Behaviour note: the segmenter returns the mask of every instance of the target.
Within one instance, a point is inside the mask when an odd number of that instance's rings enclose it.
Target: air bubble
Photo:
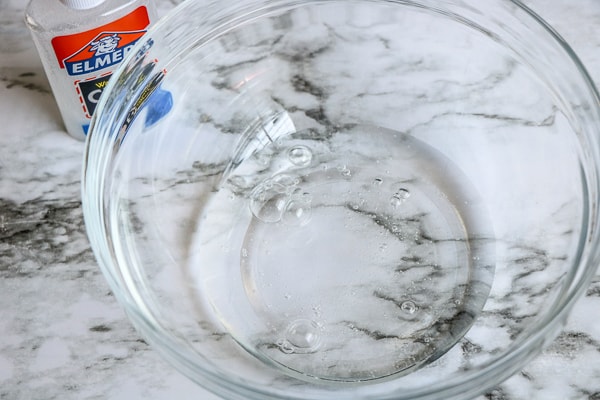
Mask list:
[[[337,169],[341,174],[342,176],[349,177],[352,175],[350,169],[345,165],[341,165],[343,166],[338,166]]]
[[[410,193],[407,189],[401,188],[396,192],[395,196],[401,199],[405,200],[409,198],[410,197]]]
[[[296,185],[300,182],[299,178],[288,175],[282,174],[273,177],[262,182],[255,187],[251,194],[250,205],[250,210],[255,217],[264,222],[271,223],[280,221],[289,201],[290,196],[296,188]]]
[[[311,220],[312,212],[311,204],[312,200],[312,196],[308,193],[304,192],[305,193],[292,195],[285,206],[285,210],[282,216],[283,223],[290,226],[305,226]]]
[[[292,354],[296,351],[295,350],[294,346],[288,341],[284,339],[280,340],[276,343],[276,344],[280,351],[286,354]]]
[[[393,195],[390,199],[390,203],[392,207],[396,208],[400,206],[410,197],[410,192],[406,189],[402,188],[397,191]]]
[[[277,222],[281,219],[287,199],[286,196],[277,193],[273,194],[269,193],[269,196],[265,196],[264,193],[256,197],[253,197],[250,202],[250,208],[253,215],[261,221],[270,223]]]
[[[403,312],[410,314],[414,314],[417,310],[417,308],[416,304],[412,301],[405,301],[401,303],[400,308]]]
[[[303,352],[303,353],[315,351],[320,346],[321,338],[319,326],[315,321],[304,319],[300,319],[291,323],[286,330],[286,338],[281,342],[290,344],[294,352]]]
[[[297,166],[306,166],[310,164],[312,160],[313,155],[311,150],[305,146],[299,145],[290,148],[287,154],[289,159],[291,163]]]

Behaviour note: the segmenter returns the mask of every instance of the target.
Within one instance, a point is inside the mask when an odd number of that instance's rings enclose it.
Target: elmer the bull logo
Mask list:
[[[120,63],[128,52],[143,35],[146,31],[137,31],[135,32],[103,32],[97,36],[74,54],[63,60],[63,65],[69,75],[73,76],[91,73]]]
[[[145,34],[150,24],[149,14],[145,6],[141,6],[119,18],[102,25],[86,31],[75,31],[66,35],[54,36],[50,42],[59,68],[64,72],[68,82],[73,83],[71,95],[76,96],[83,118],[81,123],[85,134],[89,126],[88,121],[92,116],[103,91],[107,84],[113,71]]]
[[[150,22],[146,7],[141,6],[121,18],[87,31],[53,37],[51,42],[59,68],[65,71],[68,76],[72,77],[73,88],[77,95],[83,113],[87,119],[91,118],[103,90],[107,83],[114,68],[122,61],[138,40],[145,34]],[[84,132],[88,125],[83,125]]]
[[[145,33],[150,23],[146,8],[142,6],[122,18],[90,30],[52,38],[51,42],[59,67],[72,76],[87,74],[113,66],[120,62],[128,51]]]

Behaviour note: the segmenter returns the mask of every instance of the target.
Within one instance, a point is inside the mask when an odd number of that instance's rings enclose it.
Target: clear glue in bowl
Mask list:
[[[140,333],[178,369],[224,399],[460,399],[474,397],[519,370],[557,334],[573,302],[583,293],[598,264],[599,102],[594,86],[573,52],[550,27],[516,1],[419,0],[239,1],[186,1],[154,26],[111,79],[95,113],[87,143],[83,182],[84,215],[92,246],[108,282]]]

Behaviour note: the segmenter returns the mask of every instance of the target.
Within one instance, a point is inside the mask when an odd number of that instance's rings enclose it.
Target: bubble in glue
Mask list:
[[[291,163],[297,166],[306,166],[310,164],[312,160],[313,155],[311,150],[307,147],[302,145],[297,145],[299,146],[294,146],[289,149],[287,154],[289,159]]]
[[[290,197],[286,205],[282,218],[283,223],[290,226],[304,226],[311,220],[312,212],[311,204],[312,202],[312,195],[307,192],[302,192],[304,193],[295,194]]]
[[[306,319],[301,319],[294,321],[287,327],[285,339],[279,342],[286,345],[279,348],[285,352],[292,350],[292,352],[301,353],[307,353],[312,352],[318,349],[321,343],[321,335],[319,325],[314,321]]]
[[[251,193],[250,198],[250,209],[253,215],[258,219],[264,222],[273,223],[280,221],[290,200],[290,197],[299,182],[299,178],[284,174],[281,174],[265,180],[258,184]]]
[[[410,196],[410,192],[406,189],[404,188],[400,188],[394,193],[390,199],[390,204],[393,208],[397,208],[401,206]]]

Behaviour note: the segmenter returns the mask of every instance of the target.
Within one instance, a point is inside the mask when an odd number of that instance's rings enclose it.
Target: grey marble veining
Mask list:
[[[0,5],[0,399],[217,399],[177,373],[158,356],[133,329],[115,300],[98,269],[85,235],[80,202],[80,173],[83,145],[65,134],[46,79],[22,19],[25,0],[5,0]],[[600,399],[600,274],[578,303],[561,335],[536,359],[519,373],[477,400],[552,399]],[[594,78],[600,82],[600,4],[592,0],[575,3],[536,0],[527,2],[554,26],[578,52]],[[515,279],[525,281],[538,270],[560,262],[564,254],[525,243],[506,243],[513,263],[530,265],[528,271]],[[294,89],[308,94],[305,113],[312,120],[327,126],[328,120],[318,102],[328,97],[326,89],[299,73],[291,83]],[[483,345],[473,339],[463,342],[460,351],[475,356]],[[553,123],[552,109],[527,123],[543,125]],[[512,124],[514,120],[501,119],[482,110],[479,116],[498,124]],[[159,1],[161,13],[171,8],[173,1]],[[498,304],[506,314],[513,312],[510,304]],[[557,218],[569,218],[568,211],[558,209]],[[315,52],[326,47],[324,43],[315,43]],[[507,325],[506,334],[515,334]],[[391,299],[379,292],[379,298]],[[214,81],[216,89],[223,82]],[[284,105],[286,99],[276,99]]]

